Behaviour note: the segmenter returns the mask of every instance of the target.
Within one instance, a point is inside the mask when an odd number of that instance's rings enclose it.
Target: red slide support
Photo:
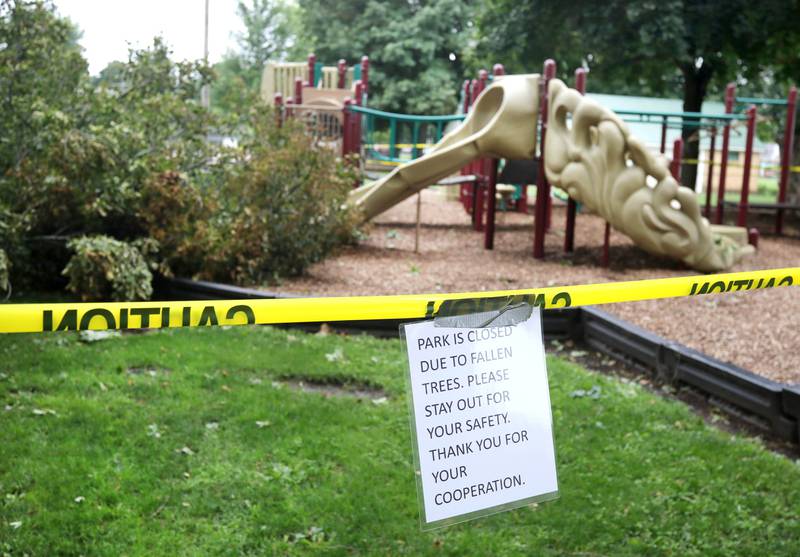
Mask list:
[[[747,118],[747,131],[745,157],[743,173],[743,181],[741,190],[737,223],[738,226],[747,227],[747,216],[749,205],[749,192],[753,145],[754,139],[757,111],[755,106],[751,106],[746,110]]]
[[[730,122],[727,122],[723,130],[723,137],[720,167],[720,176],[718,189],[716,214],[715,223],[722,224],[724,216],[724,201],[729,150],[730,132]],[[725,95],[725,113],[728,114],[732,113],[735,100],[736,87],[734,83],[727,84]]]
[[[787,103],[787,110],[781,161],[781,171],[780,175],[778,203],[782,205],[786,203],[787,192],[794,147],[794,132],[796,113],[797,90],[795,86],[792,86],[789,92]],[[784,209],[780,207],[776,211],[775,233],[779,235],[783,234],[784,213]]]

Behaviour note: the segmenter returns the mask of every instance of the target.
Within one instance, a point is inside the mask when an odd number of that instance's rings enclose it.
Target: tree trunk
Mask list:
[[[683,112],[701,112],[703,101],[707,92],[707,87],[712,74],[711,68],[704,62],[699,69],[693,64],[685,64],[681,69],[684,79]],[[681,169],[681,181],[684,186],[695,189],[698,165],[696,161],[699,159],[701,130],[697,125],[698,121],[693,119],[683,119],[682,137],[684,142],[683,157],[684,162]],[[671,152],[668,147],[667,152]]]

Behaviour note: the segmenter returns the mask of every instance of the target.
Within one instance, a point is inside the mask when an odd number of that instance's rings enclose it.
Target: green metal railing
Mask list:
[[[620,116],[637,117],[634,119],[624,121],[639,122],[645,123],[650,122],[662,123],[665,120],[671,119],[692,120],[702,120],[714,122],[722,122],[738,120],[745,120],[747,116],[740,114],[710,114],[698,112],[671,112],[649,111],[614,110],[615,114]]]
[[[436,143],[443,137],[446,123],[463,121],[466,115],[462,114],[435,116],[402,114],[383,111],[357,105],[350,105],[349,110],[354,113],[360,114],[362,118],[362,136],[361,140],[365,153],[365,159],[370,159],[390,164],[397,164],[420,157],[423,149]],[[388,141],[382,143],[376,140],[378,130],[388,132]],[[427,133],[424,138],[432,137],[433,143],[422,142],[424,128],[433,128],[433,134]],[[410,141],[403,143],[400,139],[404,128],[410,129]],[[410,159],[400,157],[398,152],[403,149],[410,149]],[[380,152],[384,146],[387,153]]]

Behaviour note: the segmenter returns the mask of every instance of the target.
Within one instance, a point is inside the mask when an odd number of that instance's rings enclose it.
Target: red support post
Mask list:
[[[544,258],[544,244],[547,220],[548,198],[550,197],[549,184],[547,183],[544,164],[545,143],[547,126],[548,104],[548,88],[549,80],[555,77],[556,65],[555,60],[549,59],[544,62],[543,81],[543,92],[540,103],[541,111],[540,119],[541,123],[540,143],[539,152],[540,153],[538,166],[534,229],[534,239],[533,254],[534,258]]]
[[[315,87],[316,85],[315,80],[316,58],[315,54],[311,53],[308,57],[308,76],[307,85],[310,87]]]
[[[757,112],[755,106],[751,106],[746,110],[747,118],[747,130],[745,155],[742,186],[739,205],[739,209],[737,222],[738,226],[747,227],[747,215],[749,208],[749,195],[750,177],[752,161],[752,155]]]
[[[474,161],[474,173],[480,175],[482,180],[475,183],[476,190],[473,196],[475,204],[473,210],[473,223],[476,231],[484,231],[484,215],[487,204],[488,192],[489,185],[488,178],[490,172],[488,168],[491,161],[485,158]],[[478,78],[475,84],[475,91],[472,96],[472,103],[474,104],[487,86],[488,78],[488,73],[484,68],[478,71]]]
[[[349,109],[350,105],[354,102],[349,98],[345,98],[343,105],[343,121],[342,156],[345,157],[350,153],[350,149],[352,130],[351,119],[353,115]]]
[[[479,92],[482,93],[486,89],[488,81],[488,73],[485,69],[481,69],[478,74]]]
[[[285,101],[285,119],[287,118],[291,118],[295,115],[294,114],[293,108],[294,102],[292,98],[290,98]]]
[[[674,141],[673,148],[673,156],[670,165],[670,171],[673,177],[680,183],[681,175],[681,170],[683,146],[683,138],[679,138]]]
[[[283,121],[283,94],[277,91],[274,95],[274,106],[276,118],[276,123],[277,127],[281,128]]]
[[[570,253],[574,251],[574,238],[577,204],[573,198],[568,196],[566,212],[565,237],[564,244],[564,251]],[[577,68],[575,72],[575,89],[583,95],[586,89],[586,70],[583,68]]]
[[[494,76],[500,76],[505,75],[505,70],[503,64],[497,63],[495,63],[492,70]]]
[[[346,77],[346,71],[347,71],[345,59],[340,59],[337,64],[338,77],[337,88],[341,89],[345,89]]]
[[[303,105],[303,81],[301,77],[296,77],[294,85],[294,105]]]
[[[487,215],[485,227],[484,244],[484,248],[488,250],[493,250],[494,244],[496,206],[497,182],[499,159],[489,159],[486,188],[487,194]]]
[[[704,216],[710,220],[711,216],[711,204],[713,189],[713,175],[715,151],[715,144],[717,132],[716,127],[711,127],[711,138],[709,152],[708,174],[706,186],[706,201],[704,211]]]
[[[663,117],[662,122],[661,136],[660,147],[660,153],[664,155],[666,147],[667,131],[667,117]]]
[[[795,86],[792,86],[789,92],[787,106],[786,120],[781,161],[781,169],[779,185],[778,203],[782,204],[786,203],[787,192],[794,147],[794,133],[796,113],[797,90]],[[783,232],[784,208],[778,208],[776,214],[775,229],[775,233],[780,236]]]
[[[717,201],[716,216],[715,220],[716,224],[722,224],[724,216],[724,201],[727,173],[727,169],[729,153],[730,127],[730,122],[727,122],[723,130],[723,137],[720,167],[720,176],[717,197]],[[725,97],[725,114],[732,114],[735,101],[736,87],[734,83],[729,83],[726,88]]]
[[[463,87],[464,98],[463,101],[463,114],[467,114],[471,105],[470,100],[470,80],[464,80]]]
[[[351,148],[354,153],[361,154],[362,125],[362,113],[353,113],[351,116],[351,120],[353,128],[352,143]],[[358,105],[362,105],[364,92],[363,82],[360,80],[355,81],[355,98],[353,104]]]
[[[604,241],[601,259],[600,265],[603,267],[608,267],[610,264],[610,223],[606,222],[604,232]]]
[[[369,78],[369,60],[368,56],[364,55],[361,59],[361,80],[363,87],[363,91],[365,98],[368,94]],[[365,99],[361,99],[365,106],[366,104]]]

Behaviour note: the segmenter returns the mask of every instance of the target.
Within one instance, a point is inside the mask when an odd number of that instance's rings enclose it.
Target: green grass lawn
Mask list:
[[[420,532],[405,394],[404,365],[400,342],[361,337],[316,336],[262,327],[250,328],[175,330],[83,343],[73,334],[0,336],[0,554],[21,555],[239,555],[395,555],[800,555],[800,466],[763,448],[758,442],[714,430],[679,403],[658,398],[631,382],[599,375],[552,357],[549,362],[561,497],[557,500],[430,532]],[[302,378],[381,388],[386,393],[361,398],[300,391],[286,386],[285,378]],[[598,386],[598,398],[579,393]]]

